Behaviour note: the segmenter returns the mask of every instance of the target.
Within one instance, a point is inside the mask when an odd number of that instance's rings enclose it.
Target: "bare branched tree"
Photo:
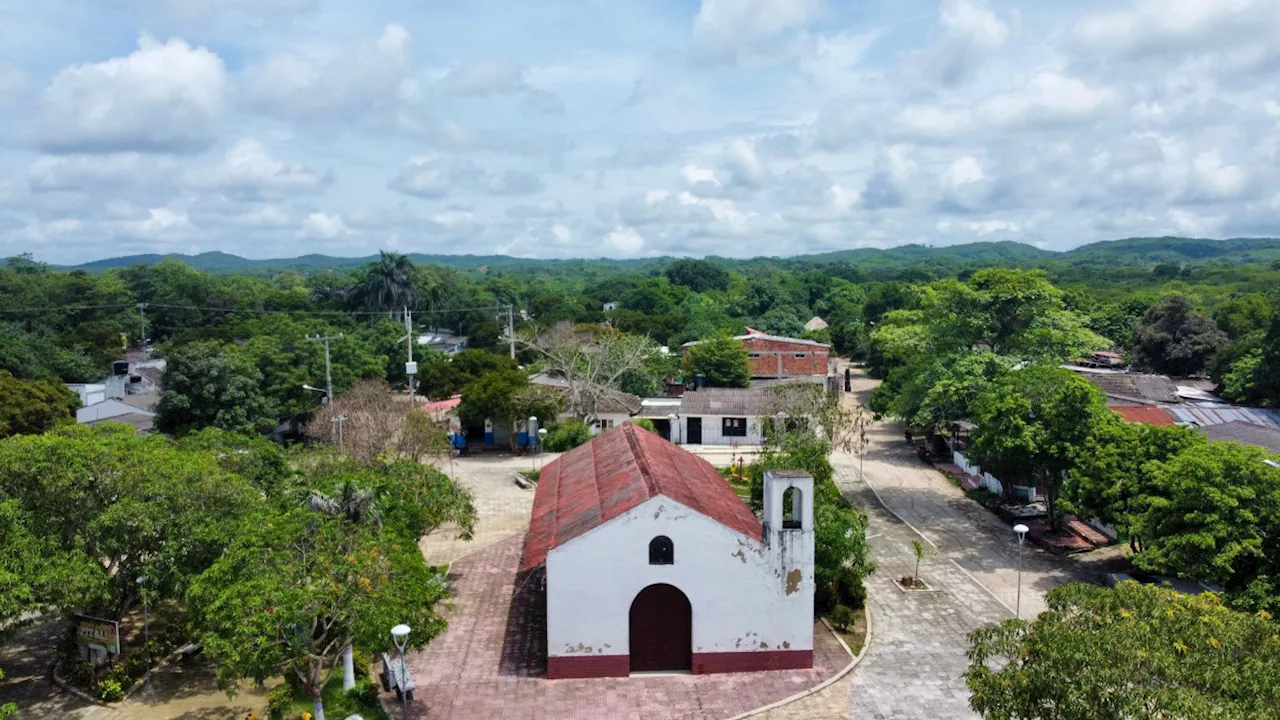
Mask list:
[[[408,458],[438,466],[449,450],[446,424],[433,422],[425,413],[410,410],[407,402],[400,401],[385,382],[362,379],[319,411],[307,429],[308,435],[336,446],[340,443],[337,418],[342,417],[342,444],[346,453],[362,463],[369,464],[381,458]]]
[[[833,451],[837,450],[849,453],[859,453],[866,448],[866,431],[869,421],[860,406],[845,407],[838,394],[829,392],[824,385],[808,382],[789,382],[772,386],[767,390],[770,396],[766,412],[766,422],[773,422],[780,414],[788,425],[788,431],[806,431],[814,433],[827,441]]]
[[[659,349],[648,337],[629,336],[607,327],[586,329],[566,321],[517,339],[520,344],[538,355],[540,365],[547,374],[564,382],[564,402],[566,412],[587,421],[594,420],[604,407],[622,402],[626,394],[619,388],[625,374],[640,369]]]

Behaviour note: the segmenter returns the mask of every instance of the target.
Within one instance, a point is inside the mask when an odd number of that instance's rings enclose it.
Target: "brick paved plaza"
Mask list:
[[[815,626],[814,669],[713,675],[668,675],[644,677],[546,681],[544,637],[537,610],[527,607],[531,598],[528,586],[512,607],[523,535],[516,534],[453,564],[454,598],[447,632],[433,641],[426,650],[408,658],[419,689],[415,694],[417,710],[432,718],[552,718],[559,719],[642,718],[649,720],[676,719],[723,719],[775,702],[820,683],[845,668],[851,658],[821,623]]]

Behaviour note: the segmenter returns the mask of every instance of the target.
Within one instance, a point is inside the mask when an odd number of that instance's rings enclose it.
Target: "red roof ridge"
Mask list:
[[[652,473],[645,457],[644,449],[635,433],[639,428],[633,423],[627,422],[622,425],[622,431],[627,440],[638,467],[649,497],[660,494],[660,489],[654,484]]]

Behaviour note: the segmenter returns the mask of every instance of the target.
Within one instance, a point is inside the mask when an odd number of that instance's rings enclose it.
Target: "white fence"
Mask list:
[[[970,463],[960,451],[953,451],[953,463],[968,475],[979,477],[979,485],[985,490],[995,495],[1004,496],[1004,488],[1000,481],[989,473],[983,472],[978,465]]]

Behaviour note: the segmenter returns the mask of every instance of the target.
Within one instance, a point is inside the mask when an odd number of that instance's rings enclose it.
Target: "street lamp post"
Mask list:
[[[151,649],[149,643],[149,614],[148,599],[145,586],[149,579],[148,576],[143,575],[137,578],[144,609],[144,647],[146,651],[147,659],[147,667],[145,681],[144,691],[148,693],[152,691],[151,669],[152,665]]]
[[[1021,579],[1022,577],[1023,555],[1023,546],[1026,535],[1030,530],[1025,524],[1018,524],[1013,528],[1018,538],[1018,566],[1017,589],[1015,618],[1020,620]]]
[[[536,471],[536,446],[534,445],[536,436],[536,429],[539,419],[535,416],[530,416],[527,421],[526,434],[526,442],[531,452],[531,469]]]
[[[406,624],[400,624],[393,627],[390,631],[395,645],[399,651],[400,656],[401,672],[398,684],[402,701],[403,719],[408,720],[407,702],[408,704],[407,674],[405,660],[405,650],[407,642],[407,637],[412,629]]]
[[[541,463],[540,454],[545,450],[545,438],[547,434],[546,428],[539,428],[537,432],[538,438],[538,445],[536,449],[536,455]]]

